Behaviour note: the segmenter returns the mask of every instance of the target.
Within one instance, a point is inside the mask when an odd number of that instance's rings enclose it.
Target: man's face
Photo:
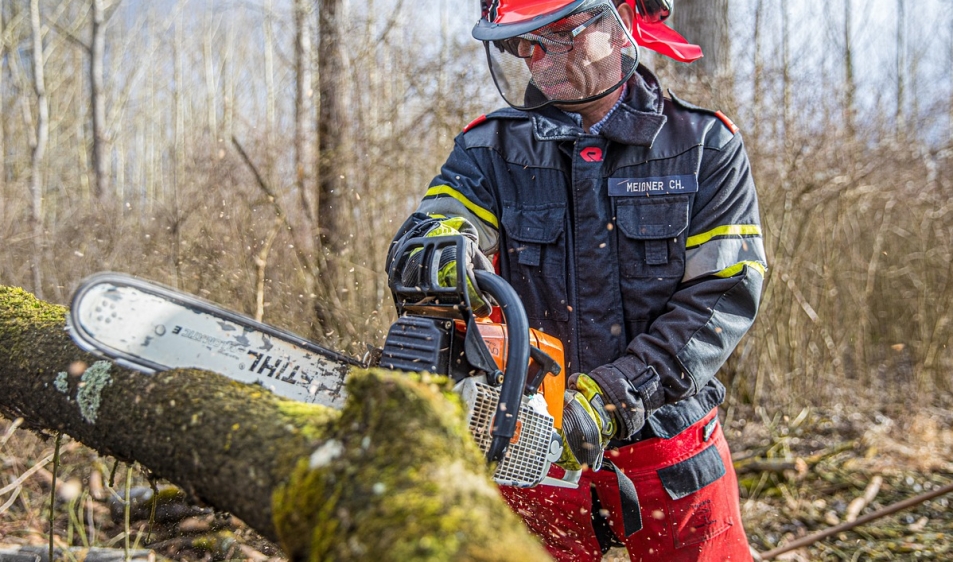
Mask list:
[[[541,36],[538,44],[524,45],[531,42],[523,38],[524,48],[532,48],[532,55],[525,60],[533,76],[533,83],[550,99],[562,99],[585,98],[597,95],[618,82],[622,73],[621,53],[614,44],[611,33],[596,25],[602,13],[584,12],[554,23],[536,32]],[[571,51],[560,53],[551,47],[546,50],[539,45],[546,46],[546,37],[559,37],[571,43]]]
[[[637,50],[631,39],[631,11],[625,3],[617,13],[608,1],[593,8],[575,13],[528,33],[506,39],[486,42],[491,71],[503,97],[515,107],[538,107],[544,103],[571,104],[597,98],[617,88],[632,71],[637,63]]]
[[[598,95],[618,82],[622,74],[622,56],[620,47],[625,40],[612,16],[601,8],[577,13],[532,32],[514,39],[518,56],[524,59],[532,75],[534,84],[550,99],[556,100],[571,99],[582,99]]]

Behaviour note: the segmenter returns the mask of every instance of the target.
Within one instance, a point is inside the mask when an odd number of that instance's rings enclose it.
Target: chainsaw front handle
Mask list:
[[[500,308],[507,331],[508,341],[506,361],[506,370],[500,390],[500,398],[492,430],[493,441],[487,452],[487,458],[491,462],[500,460],[515,433],[519,410],[527,377],[530,355],[529,326],[527,315],[518,295],[509,283],[494,273],[478,270],[475,274],[479,288],[496,301]],[[484,346],[482,338],[476,337]]]
[[[467,289],[467,265],[465,257],[465,242],[462,235],[419,237],[409,239],[401,243],[395,252],[388,271],[388,283],[393,295],[398,315],[411,314],[431,316],[461,318],[466,319],[472,312],[471,302]],[[439,264],[442,253],[452,247],[456,250],[456,284],[451,287],[441,286],[438,277],[440,269]],[[403,283],[403,273],[412,257],[417,260],[419,267],[419,275],[413,286]]]

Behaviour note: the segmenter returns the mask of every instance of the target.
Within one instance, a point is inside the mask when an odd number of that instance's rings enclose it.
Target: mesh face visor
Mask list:
[[[522,110],[536,109],[548,104],[575,104],[597,99],[619,88],[635,71],[638,60],[637,47],[610,2],[603,2],[593,7],[573,13],[564,18],[527,33],[502,39],[484,41],[491,73],[502,96],[509,105]]]

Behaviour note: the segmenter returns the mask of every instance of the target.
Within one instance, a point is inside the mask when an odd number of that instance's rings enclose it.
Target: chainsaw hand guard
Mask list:
[[[459,318],[468,323],[465,345],[466,360],[475,368],[485,372],[489,385],[500,385],[500,397],[491,432],[493,439],[486,453],[489,462],[500,461],[515,433],[524,388],[527,381],[530,352],[528,319],[518,295],[507,282],[493,273],[478,269],[472,272],[476,286],[500,306],[510,339],[505,376],[496,366],[474,323],[475,315],[470,294],[466,288],[469,272],[464,261],[456,260],[456,283],[450,287],[441,282],[443,256],[446,251],[453,251],[455,256],[465,255],[467,242],[463,236],[414,237],[404,242],[395,252],[389,273],[390,284],[399,316],[416,315],[432,317]],[[419,261],[419,275],[414,285],[408,285],[401,274],[411,258]]]

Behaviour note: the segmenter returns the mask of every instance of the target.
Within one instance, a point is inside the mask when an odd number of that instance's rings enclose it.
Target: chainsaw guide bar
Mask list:
[[[547,372],[557,376],[561,367],[538,349],[532,354],[528,322],[517,293],[501,278],[484,270],[475,272],[480,288],[500,307],[507,334],[505,375],[488,349],[470,309],[468,291],[438,286],[436,274],[441,249],[452,246],[463,256],[460,237],[411,239],[404,248],[422,247],[424,282],[409,288],[397,282],[392,288],[401,318],[391,326],[378,362],[385,369],[413,372],[428,371],[451,377],[466,404],[468,428],[488,461],[496,463],[493,480],[502,485],[524,487],[544,485],[576,488],[580,472],[568,470],[562,478],[548,477],[549,467],[560,459],[564,444],[539,387]],[[367,367],[369,363],[322,347],[303,338],[189,294],[124,274],[103,272],[84,279],[74,293],[66,325],[72,339],[83,350],[130,369],[150,374],[173,369],[192,368],[216,372],[239,382],[257,384],[285,398],[342,409],[345,399],[344,380],[352,367]],[[466,287],[464,267],[458,264],[456,287]],[[537,370],[540,376],[528,377],[530,359],[546,367]],[[456,335],[456,319],[467,327],[463,336]]]
[[[282,396],[303,402],[341,408],[345,399],[344,380],[350,368],[365,366],[359,360],[321,347],[299,336],[267,325],[194,296],[123,274],[107,272],[86,278],[74,294],[67,320],[69,334],[80,348],[130,369],[150,373],[179,368],[192,368],[213,371],[245,383],[258,384]]]

